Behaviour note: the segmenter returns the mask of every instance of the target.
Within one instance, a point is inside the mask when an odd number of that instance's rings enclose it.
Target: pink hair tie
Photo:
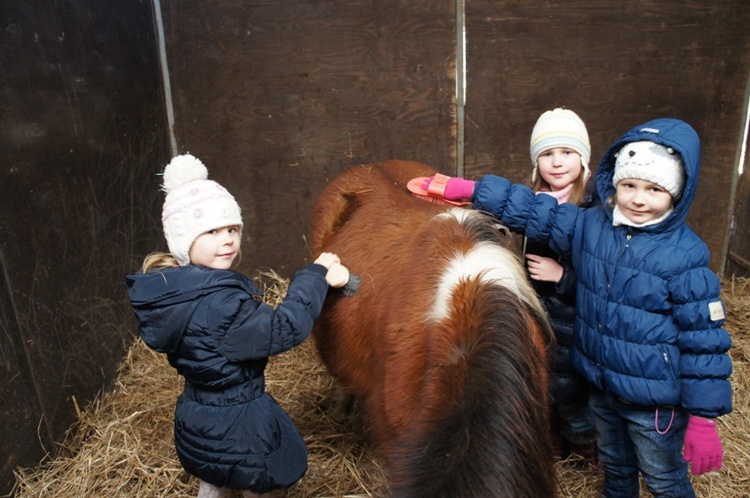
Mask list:
[[[669,431],[673,423],[675,415],[675,410],[673,407],[671,411],[672,411],[670,420],[669,424],[666,429],[662,432],[659,428],[658,423],[659,407],[657,407],[655,413],[655,428],[657,433],[661,435],[667,434]]]

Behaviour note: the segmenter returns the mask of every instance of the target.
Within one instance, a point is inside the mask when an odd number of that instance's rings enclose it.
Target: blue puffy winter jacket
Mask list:
[[[548,244],[544,244],[524,238],[524,254],[532,254],[555,259],[563,269],[562,278],[557,283],[535,280],[529,280],[547,312],[556,340],[556,347],[552,355],[550,383],[550,394],[556,408],[564,410],[577,409],[588,401],[590,386],[573,365],[571,356],[574,345],[576,308],[576,280],[575,272],[569,259],[561,257],[549,248]],[[584,199],[577,205],[583,207],[591,207],[601,204],[596,191],[595,178],[591,177],[586,183]],[[586,434],[569,434],[569,437],[586,438]]]
[[[522,232],[531,239],[548,243],[557,253],[571,258],[578,279],[575,347],[572,353],[573,364],[594,385],[630,402],[651,406],[681,406],[694,415],[714,417],[728,413],[732,410],[730,375],[733,367],[727,352],[731,345],[730,337],[723,327],[725,310],[719,298],[720,288],[718,277],[708,268],[709,254],[707,246],[686,224],[685,220],[695,195],[700,159],[700,143],[697,134],[687,123],[672,119],[657,119],[632,129],[611,146],[605,154],[597,170],[597,188],[602,201],[611,197],[616,189],[612,183],[616,152],[629,142],[648,140],[672,148],[680,154],[686,171],[685,188],[672,213],[661,223],[639,229],[612,225],[612,208],[607,205],[585,209],[569,204],[559,204],[549,196],[536,196],[529,188],[489,174],[476,183],[473,207],[492,213],[513,230]]]
[[[185,379],[185,387],[177,402],[175,413],[175,445],[180,462],[188,473],[217,486],[263,493],[293,485],[307,470],[307,454],[304,442],[290,418],[265,390],[264,371],[268,357],[291,349],[307,338],[322,307],[328,289],[325,266],[310,264],[291,279],[285,299],[276,309],[258,300],[263,293],[247,278],[233,271],[210,269],[192,265],[127,276],[128,296],[139,322],[139,333],[148,346],[167,355],[169,361]]]

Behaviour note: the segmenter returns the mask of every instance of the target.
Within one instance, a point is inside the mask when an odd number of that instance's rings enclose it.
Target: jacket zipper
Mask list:
[[[622,251],[618,259],[618,261],[629,247],[629,244],[632,237],[632,233],[627,233],[625,239],[626,241]],[[607,284],[607,302],[609,302],[611,291],[611,282],[614,275],[611,275]],[[597,331],[601,337],[603,332],[603,328],[602,324],[604,320],[597,322]],[[600,341],[600,353],[599,357],[601,358],[603,351],[603,341]],[[601,371],[601,364],[597,361],[597,366]],[[606,303],[605,305],[605,312],[606,310]]]

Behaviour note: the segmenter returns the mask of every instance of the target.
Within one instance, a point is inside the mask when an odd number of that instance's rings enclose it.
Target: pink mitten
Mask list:
[[[445,183],[444,195],[443,196],[445,199],[454,201],[461,200],[471,200],[476,182],[455,177],[447,177],[440,175],[439,180],[448,179]],[[422,183],[422,188],[427,191],[430,191],[430,186],[433,181],[435,181],[436,176],[431,176]]]
[[[714,470],[718,470],[722,467],[723,459],[723,448],[716,427],[716,421],[690,415],[684,439],[684,452],[683,459],[687,462],[692,462],[692,475],[699,475]]]

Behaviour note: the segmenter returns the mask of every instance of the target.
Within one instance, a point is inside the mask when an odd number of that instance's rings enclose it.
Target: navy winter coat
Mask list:
[[[128,296],[139,322],[140,335],[148,346],[167,355],[169,362],[185,379],[185,387],[176,404],[174,436],[178,458],[187,472],[216,486],[249,490],[259,493],[290,486],[302,477],[307,468],[307,454],[304,442],[290,418],[265,391],[264,372],[268,357],[288,350],[306,340],[321,310],[328,288],[325,278],[326,268],[315,263],[295,273],[289,285],[285,299],[276,309],[258,300],[262,293],[249,279],[234,271],[210,269],[192,265],[127,276]]]
[[[524,253],[556,259],[563,269],[563,275],[558,283],[542,281],[529,280],[546,310],[556,339],[556,347],[553,354],[552,369],[550,380],[550,394],[557,407],[586,405],[589,395],[590,386],[573,365],[571,357],[574,344],[574,326],[576,314],[576,287],[577,281],[571,261],[567,258],[560,257],[547,244],[524,239]],[[601,204],[597,195],[594,178],[590,177],[587,182],[584,200],[580,203],[580,207],[591,207]]]
[[[681,155],[687,176],[684,192],[670,215],[660,223],[639,229],[612,225],[612,208],[606,205],[585,209],[569,204],[559,204],[549,196],[537,196],[525,186],[512,184],[506,179],[488,175],[478,182],[474,192],[474,207],[494,214],[513,230],[522,231],[531,239],[549,243],[556,252],[571,258],[578,280],[575,348],[572,357],[574,365],[597,388],[607,390],[626,401],[651,406],[681,406],[694,415],[714,417],[728,413],[732,410],[730,375],[733,367],[727,352],[731,345],[730,337],[723,327],[725,310],[719,298],[720,288],[717,276],[708,268],[709,252],[705,244],[686,224],[685,220],[695,195],[700,159],[699,137],[687,123],[672,119],[656,119],[630,130],[608,149],[597,171],[597,187],[601,200],[609,199],[616,192],[612,182],[616,152],[629,142],[647,140],[670,147]]]

